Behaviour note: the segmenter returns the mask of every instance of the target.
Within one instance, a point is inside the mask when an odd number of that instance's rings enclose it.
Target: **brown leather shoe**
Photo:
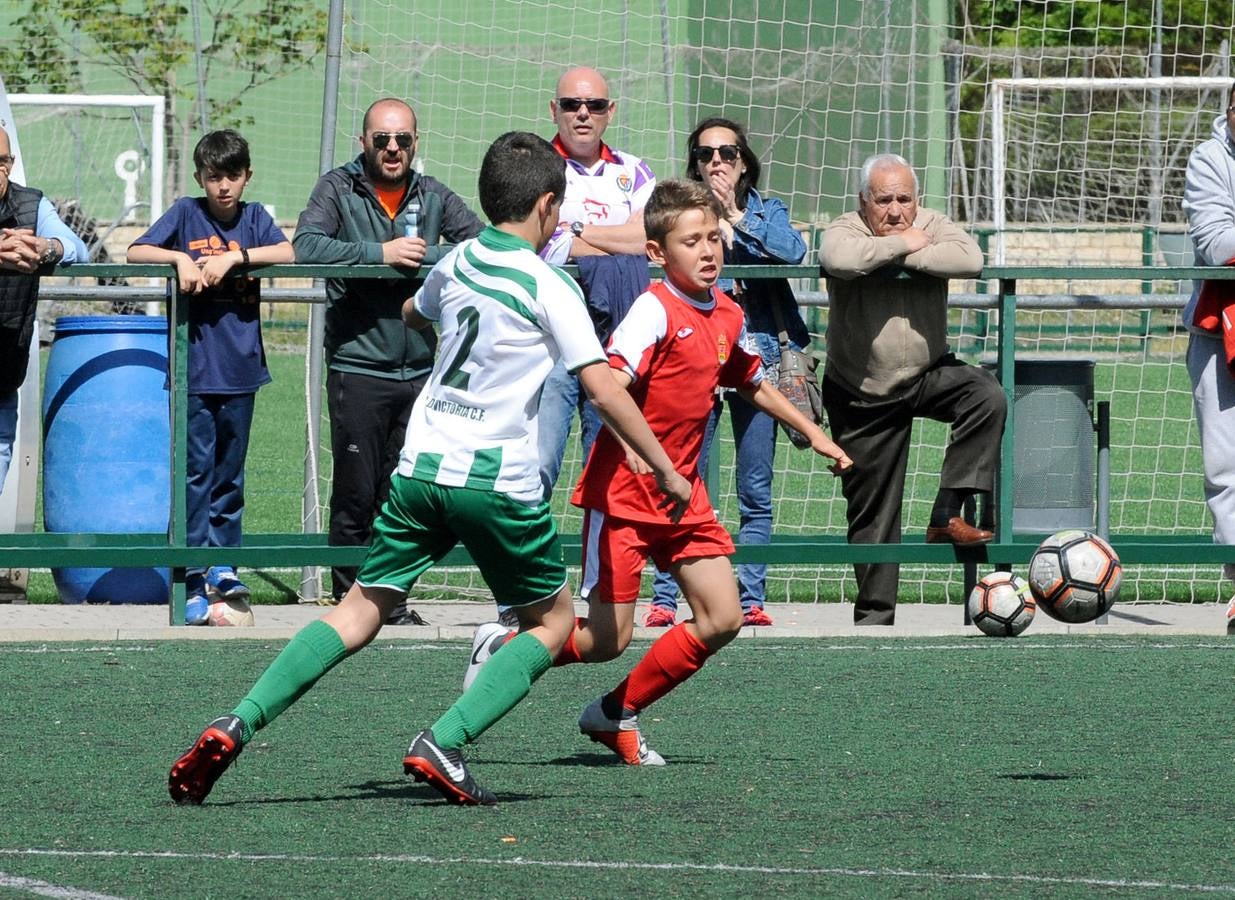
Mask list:
[[[967,523],[960,516],[953,516],[945,527],[927,527],[925,542],[930,544],[949,543],[960,546],[980,545],[991,542],[995,536],[993,532],[978,528]]]

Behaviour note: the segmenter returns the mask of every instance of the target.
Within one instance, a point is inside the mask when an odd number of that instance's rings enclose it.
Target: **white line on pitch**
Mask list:
[[[0,888],[8,888],[40,896],[59,898],[63,900],[121,900],[115,896],[73,888],[56,885],[33,879],[10,875],[0,871]]]
[[[0,849],[0,856],[82,858],[118,858],[338,864],[352,862],[390,863],[423,866],[451,865],[627,871],[678,871],[785,876],[833,877],[989,883],[1048,885],[1159,890],[1235,894],[1235,884],[1197,884],[1141,879],[1113,879],[1083,876],[1046,876],[1011,874],[940,872],[884,868],[747,866],[718,863],[651,863],[635,861],[535,860],[516,857],[510,859],[379,854],[356,856],[311,855],[307,854],[195,853],[168,851]]]

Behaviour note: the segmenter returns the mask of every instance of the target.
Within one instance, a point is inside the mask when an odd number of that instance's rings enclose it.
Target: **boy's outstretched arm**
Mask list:
[[[176,267],[180,293],[196,294],[201,292],[205,286],[199,266],[188,254],[181,251],[164,248],[150,244],[141,244],[133,243],[127,250],[126,261],[130,263],[157,264],[170,264]]]
[[[765,379],[755,389],[743,388],[738,391],[746,400],[781,423],[798,431],[810,438],[812,450],[822,456],[834,460],[834,464],[829,467],[835,476],[852,467],[853,462],[844,451],[825,434],[820,427],[800,411],[778,390]]]
[[[246,257],[249,264],[277,264],[294,262],[294,251],[289,240],[277,244],[252,247],[243,252],[239,250],[230,250],[225,253],[204,258],[199,263],[205,284],[210,287],[220,284],[233,267],[246,263]]]
[[[612,369],[607,362],[597,361],[581,368],[577,373],[581,384],[604,422],[624,444],[630,447],[649,464],[665,499],[661,504],[672,522],[678,522],[689,506],[692,490],[691,485],[682,475],[675,471],[668,456],[646,422],[636,404],[619,380],[624,379],[629,383],[629,376]]]

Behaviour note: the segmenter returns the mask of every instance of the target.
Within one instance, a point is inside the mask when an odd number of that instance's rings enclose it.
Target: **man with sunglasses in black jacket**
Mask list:
[[[384,500],[413,404],[432,367],[437,338],[431,328],[411,330],[401,322],[402,303],[419,288],[421,277],[405,280],[327,279],[325,347],[333,471],[329,529],[330,545],[367,545],[374,517]],[[388,97],[374,102],[365,113],[358,157],[320,177],[298,221],[293,243],[298,263],[369,265],[387,264],[425,273],[454,244],[478,235],[484,225],[458,196],[432,177],[419,174],[412,167],[418,140],[416,113],[404,101]],[[332,568],[332,600],[337,603],[353,583],[356,567]],[[413,609],[397,607],[386,624],[426,624]]]

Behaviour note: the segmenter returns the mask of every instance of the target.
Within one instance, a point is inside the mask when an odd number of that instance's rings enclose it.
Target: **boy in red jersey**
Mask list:
[[[847,455],[764,379],[759,355],[746,349],[742,309],[715,286],[722,267],[721,210],[708,188],[694,181],[665,181],[657,185],[644,211],[648,257],[665,270],[665,279],[640,296],[611,338],[607,353],[615,379],[628,388],[679,473],[691,473],[692,500],[680,523],[668,522],[649,468],[605,429],[597,440],[571,501],[584,509],[582,594],[590,603],[589,617],[579,621],[554,665],[612,660],[622,653],[631,639],[641,574],[649,557],[676,578],[694,616],[661,636],[615,689],[587,706],[579,721],[580,731],[613,750],[629,765],[664,765],[664,758],[647,746],[638,729],[637,714],[696,672],[708,657],[737,636],[743,615],[729,557],[735,550],[729,535],[717,519],[698,471],[698,459],[716,386],[736,388],[752,405],[811,438],[811,449],[834,462],[830,469],[837,475],[853,464]]]

